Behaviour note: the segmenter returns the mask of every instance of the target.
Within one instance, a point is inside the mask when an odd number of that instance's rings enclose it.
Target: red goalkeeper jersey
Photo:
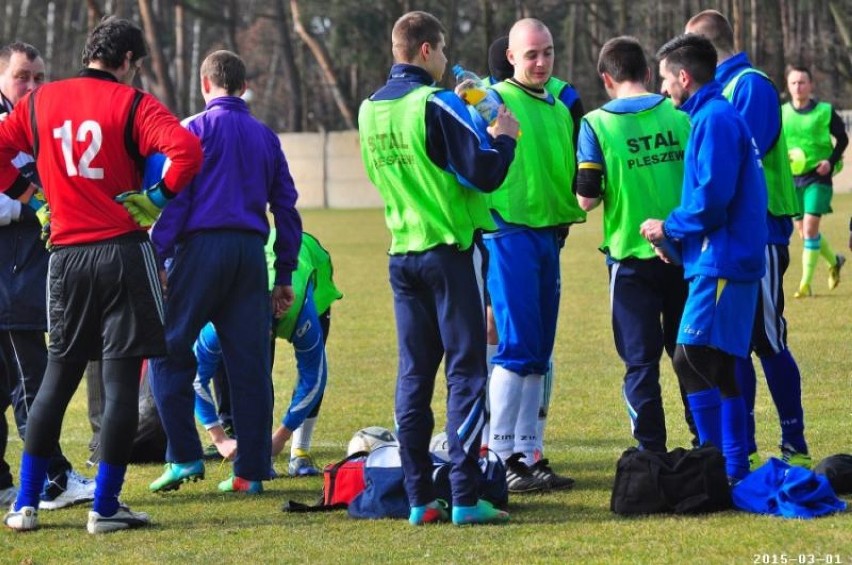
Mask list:
[[[44,85],[22,98],[11,114],[0,126],[0,188],[5,190],[22,185],[11,159],[20,151],[33,154],[51,213],[51,242],[56,245],[72,245],[104,240],[144,229],[137,225],[123,206],[113,199],[120,193],[141,188],[143,157],[158,152],[164,153],[173,162],[163,181],[173,193],[183,188],[201,167],[202,152],[199,140],[182,126],[174,115],[152,96],[116,81],[112,74],[88,68],[77,77]]]

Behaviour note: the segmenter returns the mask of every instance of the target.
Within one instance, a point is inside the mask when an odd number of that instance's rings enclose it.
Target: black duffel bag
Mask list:
[[[618,461],[610,508],[616,514],[628,516],[660,513],[697,514],[726,510],[733,506],[723,454],[710,444],[698,448],[689,450],[678,448],[667,453],[655,452],[633,448],[626,450]]]

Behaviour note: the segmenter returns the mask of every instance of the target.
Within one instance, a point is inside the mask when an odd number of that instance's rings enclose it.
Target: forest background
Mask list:
[[[37,46],[46,61],[48,81],[75,75],[86,34],[106,13],[133,19],[143,27],[151,50],[138,85],[156,95],[180,117],[202,110],[197,70],[205,54],[220,47],[238,52],[247,62],[250,85],[249,100],[256,115],[278,132],[331,131],[357,128],[357,106],[384,82],[391,64],[390,33],[395,20],[408,10],[427,10],[441,19],[447,29],[446,52],[449,62],[487,74],[487,47],[521,17],[539,17],[553,32],[556,54],[554,74],[575,84],[588,111],[607,99],[595,70],[599,47],[609,38],[625,34],[638,37],[650,57],[667,40],[680,33],[689,17],[702,9],[717,8],[733,22],[738,49],[747,51],[753,63],[767,72],[782,91],[786,64],[805,64],[814,70],[818,97],[846,109],[852,90],[852,0],[467,0],[219,0],[0,0],[0,32],[3,44],[19,39]],[[443,82],[450,87],[452,78],[448,68]]]

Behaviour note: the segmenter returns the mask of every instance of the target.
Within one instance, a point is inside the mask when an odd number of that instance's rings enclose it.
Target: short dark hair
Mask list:
[[[105,18],[89,33],[82,55],[82,62],[85,67],[95,60],[99,62],[109,69],[118,69],[123,63],[127,52],[131,53],[131,63],[149,55],[142,30],[134,23],[125,19],[110,16]]]
[[[18,41],[11,43],[0,48],[0,72],[5,70],[14,53],[20,53],[26,56],[28,61],[33,61],[41,56],[39,51],[35,47],[30,44]]]
[[[627,36],[621,36],[608,40],[602,47],[598,58],[597,69],[599,74],[606,73],[612,77],[616,82],[630,81],[635,82],[643,82],[647,76],[648,66],[644,51],[640,43],[635,37]]]
[[[429,43],[433,47],[438,45],[441,40],[441,36],[446,34],[444,26],[436,17],[429,13],[421,11],[412,11],[403,15],[395,22],[392,32],[392,48],[395,59],[399,62],[409,62],[413,60],[421,46],[425,43]]]
[[[785,79],[788,78],[790,73],[795,71],[796,72],[801,72],[807,75],[810,82],[813,82],[812,74],[809,67],[801,65],[788,65],[788,66],[785,72]]]
[[[687,27],[692,28],[693,33],[703,36],[709,40],[717,50],[728,53],[734,51],[734,38],[733,29],[728,19],[719,11],[710,9],[702,11],[691,18],[687,23]]]
[[[208,78],[217,86],[225,89],[229,94],[233,94],[237,93],[245,87],[246,81],[246,68],[244,62],[236,53],[225,50],[217,50],[208,55],[202,63],[200,71],[201,75]]]
[[[666,68],[673,72],[678,72],[684,68],[696,83],[703,85],[714,79],[718,57],[717,52],[710,40],[700,35],[694,34],[684,34],[674,38],[661,47],[655,56],[661,62],[665,62]]]
[[[514,66],[508,61],[507,54],[509,40],[508,36],[502,36],[493,41],[489,48],[488,59],[489,72],[492,78],[499,82],[513,76],[514,72]]]

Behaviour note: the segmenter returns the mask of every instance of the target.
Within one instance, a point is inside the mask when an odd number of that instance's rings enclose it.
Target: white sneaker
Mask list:
[[[53,497],[49,499],[43,494],[39,504],[39,509],[44,510],[54,510],[86,502],[91,502],[94,498],[96,484],[94,480],[82,476],[70,469],[67,473],[65,489]],[[49,481],[54,484],[50,486],[57,486],[55,481]]]
[[[17,490],[13,485],[4,489],[0,490],[0,507],[7,507],[14,502],[17,496]]]
[[[4,517],[4,524],[9,528],[18,531],[30,531],[38,528],[37,510],[31,506],[26,506],[15,512],[11,507],[8,513]]]
[[[101,515],[95,511],[90,511],[88,515],[87,530],[90,534],[108,533],[119,530],[136,528],[148,525],[150,522],[149,514],[142,512],[135,512],[131,510],[125,504],[121,504],[114,515],[106,517]]]

